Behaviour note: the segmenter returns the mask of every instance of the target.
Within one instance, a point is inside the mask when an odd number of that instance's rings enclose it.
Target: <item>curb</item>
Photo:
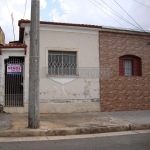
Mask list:
[[[0,137],[25,137],[42,136],[59,136],[72,135],[89,134],[100,133],[115,132],[124,131],[141,130],[145,130],[150,129],[150,124],[130,124],[128,125],[121,126],[105,127],[89,127],[71,128],[64,128],[48,130],[37,129],[33,129],[15,130],[10,130],[0,131]]]
[[[131,130],[145,130],[150,129],[150,124],[133,124],[129,125]]]
[[[60,129],[48,130],[33,129],[19,130],[12,130],[0,131],[0,137],[23,137],[40,136],[60,136],[71,135],[88,134],[101,133],[112,132],[127,131],[129,130],[129,126],[117,126],[113,127],[91,127],[73,128]]]

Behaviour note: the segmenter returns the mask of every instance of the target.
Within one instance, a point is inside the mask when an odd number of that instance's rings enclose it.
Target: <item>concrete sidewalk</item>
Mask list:
[[[47,136],[66,135],[87,134],[98,133],[111,132],[122,131],[137,130],[150,129],[150,110],[148,111],[139,111],[117,112],[92,112],[82,113],[60,114],[41,114],[40,117],[40,128],[38,129],[29,129],[27,128],[28,122],[28,118],[27,114],[17,114],[19,113],[11,114],[1,114],[0,112],[0,137],[16,137],[37,136]]]

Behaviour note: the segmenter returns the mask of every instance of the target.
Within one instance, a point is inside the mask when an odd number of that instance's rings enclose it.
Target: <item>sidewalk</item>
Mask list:
[[[60,114],[40,114],[40,128],[38,129],[31,129],[27,128],[28,124],[28,118],[27,114],[17,114],[19,113],[11,114],[4,114],[0,113],[0,137],[16,137],[37,136],[47,136],[66,135],[87,134],[98,133],[111,132],[122,131],[137,130],[150,129],[150,110],[146,111],[132,111],[124,112],[92,112],[82,113]]]

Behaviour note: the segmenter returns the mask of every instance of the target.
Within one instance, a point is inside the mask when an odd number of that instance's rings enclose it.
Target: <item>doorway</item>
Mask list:
[[[24,62],[24,57],[9,57],[9,59],[6,59],[4,63],[5,63],[5,106],[8,107],[19,107],[23,106],[23,78]]]

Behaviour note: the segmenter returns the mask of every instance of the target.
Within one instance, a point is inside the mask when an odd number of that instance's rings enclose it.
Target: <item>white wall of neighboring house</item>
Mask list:
[[[62,51],[77,52],[77,68],[99,68],[99,39],[98,30],[94,29],[79,27],[70,27],[66,28],[65,26],[61,26],[57,27],[50,25],[41,25],[40,30],[40,69],[39,67],[40,73],[40,91],[39,95],[40,99],[40,113],[62,113],[81,112],[96,111],[100,111],[100,101],[99,88],[100,84],[99,81],[99,77],[89,78],[82,77],[76,78],[77,77],[72,78],[68,77],[63,78],[63,77],[46,77],[46,71],[48,67],[48,51]],[[11,112],[28,112],[28,97],[29,93],[28,89],[29,83],[29,64],[30,38],[29,34],[30,28],[28,24],[25,28],[25,32],[24,41],[27,46],[27,53],[25,57],[25,65],[24,88],[24,108],[6,108]]]
[[[1,72],[0,79],[0,103],[4,105],[5,106],[5,74],[6,74],[5,70],[5,66],[4,61],[10,57],[24,57],[25,59],[24,66],[26,66],[29,64],[27,63],[26,58],[27,58],[24,53],[24,48],[2,48],[2,55],[0,55],[0,65],[1,63],[0,68]],[[4,107],[4,111],[9,113],[18,112],[20,113],[27,112],[27,106],[25,105],[24,107]],[[25,82],[26,81],[28,81],[25,76],[24,81],[24,90],[23,89],[24,96],[24,100],[25,102],[28,98],[26,96],[28,93],[28,82]],[[24,74],[27,72],[28,72],[28,67],[26,67],[24,71],[25,71]]]

